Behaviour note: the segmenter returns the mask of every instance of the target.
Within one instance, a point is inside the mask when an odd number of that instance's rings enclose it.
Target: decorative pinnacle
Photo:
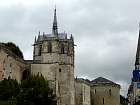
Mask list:
[[[39,33],[38,35],[40,35],[40,30]]]
[[[55,5],[54,13],[54,17],[52,30],[52,34],[57,36],[58,34],[57,19],[56,12],[56,7]]]
[[[36,35],[35,38],[34,43],[36,43]]]

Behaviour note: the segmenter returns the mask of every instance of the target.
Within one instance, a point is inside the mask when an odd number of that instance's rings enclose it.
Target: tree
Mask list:
[[[38,74],[39,75],[33,76],[35,75],[30,75],[24,80],[19,84],[18,83],[16,80],[8,79],[8,80],[6,79],[0,82],[0,105],[56,105],[56,98],[54,94],[53,93],[52,89],[49,88],[48,83],[43,76]]]
[[[26,79],[21,82],[22,91],[20,93],[17,97],[18,98],[16,99],[21,101],[18,101],[18,105],[56,105],[55,95],[53,93],[52,89],[49,88],[48,83],[43,76],[38,74],[39,75],[33,76],[35,75],[31,75]]]
[[[12,96],[8,101],[7,105],[17,105],[17,101],[16,97]]]
[[[121,105],[128,105],[128,99],[121,95],[120,96],[120,101]]]
[[[4,79],[4,80],[0,82],[0,100],[7,100],[13,96],[16,96],[17,94],[20,90],[20,86],[16,80],[10,79]]]

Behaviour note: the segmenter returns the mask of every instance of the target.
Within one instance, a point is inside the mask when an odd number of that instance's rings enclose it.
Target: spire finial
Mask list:
[[[54,13],[54,17],[52,30],[52,34],[57,36],[58,34],[57,19],[56,12],[56,4],[55,6]]]

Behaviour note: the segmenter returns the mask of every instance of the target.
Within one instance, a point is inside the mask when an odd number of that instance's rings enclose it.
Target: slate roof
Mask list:
[[[105,84],[116,85],[121,86],[113,82],[112,81],[102,77],[99,77],[91,81],[92,84]]]
[[[55,37],[57,37],[51,34],[46,34],[44,35],[39,35],[37,41],[42,41],[52,37],[52,38]],[[58,33],[58,38],[61,39],[65,39],[67,36],[67,34],[65,33]]]

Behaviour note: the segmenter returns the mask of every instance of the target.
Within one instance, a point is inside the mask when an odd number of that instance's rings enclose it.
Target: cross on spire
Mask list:
[[[56,6],[55,5],[54,13],[54,17],[52,30],[52,34],[56,36],[58,35],[58,31],[57,22],[56,10]]]

